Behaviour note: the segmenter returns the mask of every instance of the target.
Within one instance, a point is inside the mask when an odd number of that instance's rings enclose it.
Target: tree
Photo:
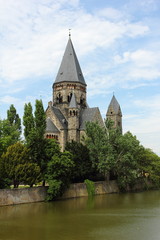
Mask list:
[[[18,182],[21,182],[26,185],[30,185],[31,188],[33,186],[33,184],[37,184],[41,179],[41,175],[39,166],[38,165],[34,163],[31,163],[27,162],[29,163],[20,164],[16,166],[15,171],[15,175]]]
[[[28,138],[30,133],[33,131],[35,126],[33,113],[32,112],[32,106],[30,102],[27,104],[25,104],[24,109],[23,121],[24,129],[24,135],[26,139],[26,142]]]
[[[58,155],[53,156],[51,161],[48,164],[46,179],[49,184],[48,193],[48,200],[52,200],[62,195],[64,191],[68,186],[71,178],[73,167],[74,169],[74,162],[72,161],[72,157],[71,153],[67,152],[63,152]]]
[[[15,125],[11,125],[8,120],[0,120],[0,155],[1,157],[2,153],[6,151],[8,147],[9,146],[15,143],[19,140],[20,136],[19,131],[17,131],[17,127]]]
[[[21,133],[21,120],[18,114],[17,113],[17,112],[13,104],[12,103],[9,110],[7,110],[7,118],[11,126],[15,126],[16,129],[19,133],[19,137]]]
[[[39,137],[44,138],[44,134],[46,127],[46,117],[45,112],[43,106],[42,100],[36,100],[35,107],[35,124],[36,132],[38,133]]]
[[[92,162],[90,158],[89,151],[89,150],[86,145],[81,144],[83,143],[78,143],[74,141],[70,142],[67,142],[65,150],[68,151],[72,154],[75,167],[74,168],[72,177],[72,181],[75,182],[82,182],[86,179],[88,178],[92,180],[95,175],[95,170],[92,166]]]
[[[109,140],[107,132],[107,130],[104,126],[103,128],[98,125],[100,124],[93,122],[87,122],[86,125],[86,134],[85,143],[87,146],[89,150],[90,156],[92,162],[92,166],[97,169],[97,171],[101,173],[104,177],[108,179],[109,177],[109,172],[112,164],[113,158],[112,148],[110,144],[109,145]]]
[[[24,126],[25,126],[24,133],[26,140],[27,146],[30,150],[29,154],[32,161],[34,163],[38,164],[41,170],[41,174],[43,181],[43,186],[45,183],[44,178],[47,165],[45,149],[47,142],[45,138],[44,140],[44,135],[46,127],[46,118],[44,110],[42,101],[40,100],[36,100],[35,105],[35,114],[34,112],[35,117],[33,117],[32,111],[32,107],[30,103],[26,104],[25,104],[23,120]]]
[[[34,180],[35,178],[35,173],[32,173],[32,176],[30,172],[34,169],[35,170],[36,169],[37,177],[39,176],[39,171],[35,168],[38,167],[35,163],[34,166],[30,161],[29,154],[29,150],[20,142],[18,142],[8,147],[6,153],[3,153],[1,160],[2,161],[1,163],[3,166],[4,171],[7,177],[13,182],[14,188],[16,188],[19,186],[20,182],[23,182],[24,178],[25,175],[26,177],[33,177],[32,181],[31,178],[30,179],[30,185],[34,184],[33,183],[33,178]],[[29,175],[28,173],[29,171]]]

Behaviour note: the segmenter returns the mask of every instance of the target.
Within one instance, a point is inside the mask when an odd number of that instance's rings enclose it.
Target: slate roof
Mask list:
[[[57,108],[53,106],[51,108],[54,113],[59,120],[63,128],[63,129],[67,129],[68,127],[68,123],[64,116],[60,110],[60,109]]]
[[[83,84],[86,85],[78,60],[72,43],[71,39],[69,38],[65,51],[60,67],[55,81],[53,85],[56,83],[60,83],[65,81],[70,82],[78,82]]]
[[[98,107],[94,107],[96,108],[86,108],[81,111],[80,118],[80,130],[85,130],[85,126],[86,122],[89,122],[87,121],[91,122],[95,120],[94,118],[96,113],[98,112],[96,111],[99,111]]]
[[[77,108],[76,98],[74,92],[71,98],[70,105],[69,103],[69,108]]]
[[[120,114],[118,113],[122,114],[120,106],[117,100],[114,95],[113,96],[109,105],[108,109],[107,114],[110,112],[110,108],[112,108],[114,112],[114,114]]]
[[[49,133],[59,133],[60,132],[54,124],[49,117],[46,119],[46,131],[44,132]]]

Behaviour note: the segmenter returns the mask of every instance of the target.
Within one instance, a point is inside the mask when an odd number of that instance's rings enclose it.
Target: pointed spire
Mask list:
[[[112,108],[112,109],[114,112],[114,114],[121,114],[122,115],[121,109],[119,104],[117,100],[114,95],[114,94],[113,92],[113,96],[109,105],[107,113],[108,114],[111,108]]]
[[[54,83],[58,83],[67,81],[68,82],[78,82],[83,84],[86,85],[81,69],[75,52],[70,36],[69,35],[69,38],[65,51],[60,67],[55,81]],[[68,34],[70,35],[70,33]]]
[[[73,92],[69,106],[69,108],[77,108],[77,104],[75,94]]]

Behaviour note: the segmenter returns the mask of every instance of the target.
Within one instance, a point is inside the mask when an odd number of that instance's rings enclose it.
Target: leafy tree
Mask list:
[[[72,153],[74,164],[75,165],[72,177],[72,181],[75,182],[82,182],[87,178],[93,179],[93,178],[95,175],[95,168],[94,170],[92,166],[92,162],[90,159],[89,150],[86,145],[81,144],[83,143],[78,143],[74,141],[70,142],[69,141],[66,145],[66,151],[68,151]]]
[[[45,173],[47,166],[46,156],[45,149],[47,142],[45,138],[44,140],[44,135],[46,127],[46,118],[44,110],[42,101],[40,100],[36,100],[35,107],[35,114],[34,112],[35,117],[33,117],[32,111],[32,107],[30,103],[26,104],[24,110],[23,122],[25,127],[24,132],[27,144],[27,146],[30,150],[29,152],[32,162],[38,164],[41,170],[41,174],[43,181],[43,185],[45,184],[44,177],[45,177]]]
[[[8,120],[0,120],[0,157],[4,151],[5,152],[8,147],[9,146],[17,142],[18,141],[20,136],[19,131],[17,131],[17,127],[15,125],[11,125]]]
[[[25,179],[30,178],[30,184],[29,183],[29,180],[28,182],[29,186],[30,185],[32,185],[35,179],[35,175],[37,172],[37,179],[39,175],[39,174],[37,166],[30,163],[29,152],[29,150],[20,142],[18,142],[8,147],[6,153],[4,153],[2,154],[1,163],[3,167],[5,173],[8,178],[13,182],[14,188],[17,188],[20,182],[21,182]],[[35,173],[32,173],[32,179],[29,177],[31,177],[31,172],[33,169],[36,170]]]
[[[19,133],[19,137],[21,133],[21,120],[18,114],[17,113],[17,112],[13,104],[11,104],[10,108],[7,112],[7,118],[11,126],[15,126],[16,129]]]
[[[33,186],[33,184],[37,184],[40,181],[41,177],[40,169],[38,165],[34,163],[31,163],[27,162],[29,163],[20,164],[16,166],[15,171],[15,175],[18,182],[23,182],[23,184],[28,185],[30,185],[31,188]]]
[[[158,186],[160,186],[160,157],[156,154],[150,149],[146,148],[146,149],[144,148],[142,153],[140,157],[138,162],[139,172],[140,176],[144,177],[148,177],[152,182]]]
[[[25,126],[24,131],[24,135],[26,139],[26,142],[29,135],[33,130],[35,126],[33,113],[32,112],[32,107],[31,103],[27,103],[29,104],[25,104],[24,109],[23,122],[24,128]]]
[[[90,157],[92,162],[92,166],[98,170],[104,177],[108,179],[109,177],[109,173],[113,159],[112,147],[111,146],[109,143],[107,131],[108,130],[104,127],[100,127],[98,123],[92,122],[87,122],[86,125],[86,133],[85,144],[86,144],[88,148],[90,153]]]
[[[36,100],[35,107],[35,124],[36,132],[38,133],[39,137],[44,138],[44,134],[46,127],[46,117],[45,112],[43,106],[42,100]]]
[[[64,191],[68,186],[71,178],[73,167],[74,169],[74,163],[72,160],[72,155],[68,152],[64,152],[57,155],[53,156],[51,161],[48,164],[46,179],[49,184],[48,193],[48,200],[52,200],[62,195]]]

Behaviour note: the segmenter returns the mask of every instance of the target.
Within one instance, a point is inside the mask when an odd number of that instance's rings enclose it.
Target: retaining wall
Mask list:
[[[38,202],[45,201],[45,199],[47,192],[47,187],[33,187],[33,188],[13,189],[1,189],[0,192],[0,206],[9,205],[19,204],[24,203]],[[71,184],[69,189],[67,189],[61,198],[62,199],[66,199],[73,198],[89,196],[88,195],[87,189],[85,183],[77,183],[75,184]],[[106,182],[107,181],[103,181],[99,182],[95,182],[95,195],[104,194],[115,193],[119,193],[119,189],[117,185],[116,181],[112,181]],[[139,191],[145,189],[145,187],[144,183],[139,183],[132,189],[128,189],[128,191]],[[152,186],[151,185],[148,181],[148,185]]]
[[[1,189],[0,192],[0,206],[27,203],[44,201],[46,196],[47,188],[48,187],[32,187],[34,188],[14,189]],[[66,190],[66,191],[61,198],[62,199],[66,199],[80,197],[88,196],[88,191],[87,193],[86,185],[83,183],[79,183],[75,184],[71,184],[70,188]],[[119,192],[117,185],[115,181],[111,181],[108,183],[104,181],[100,182],[96,182],[95,185],[95,192],[96,196],[98,194],[115,193]]]

